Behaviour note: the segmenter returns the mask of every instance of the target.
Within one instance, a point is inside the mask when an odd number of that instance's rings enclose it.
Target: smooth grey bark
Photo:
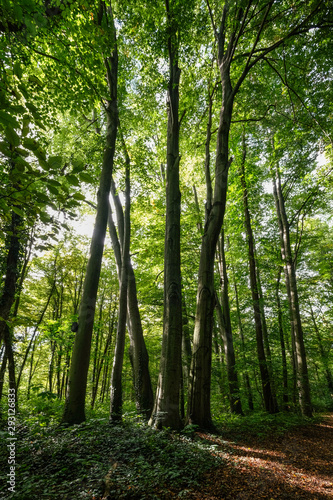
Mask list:
[[[180,257],[180,212],[181,196],[179,188],[179,165],[180,161],[179,148],[179,95],[180,69],[178,65],[178,54],[180,31],[168,0],[166,0],[166,8],[168,24],[169,79],[168,92],[167,160],[166,179],[166,215],[164,265],[164,307],[162,349],[159,374],[154,407],[149,424],[156,428],[169,427],[176,429],[181,428],[180,407],[181,363],[182,323],[182,303]]]
[[[110,187],[112,174],[118,122],[117,90],[118,60],[116,33],[112,12],[108,20],[113,36],[113,45],[111,55],[105,59],[105,63],[110,97],[105,108],[106,114],[106,146],[104,152],[98,195],[96,216],[83,288],[82,297],[79,312],[78,330],[76,334],[74,343],[69,378],[68,392],[62,422],[69,424],[80,423],[85,420],[85,401],[87,380],[89,365],[92,335],[98,286],[102,260],[108,216]]]
[[[211,209],[207,214],[201,248],[198,278],[197,300],[193,344],[193,349],[188,409],[188,421],[203,428],[212,428],[210,404],[212,344],[213,315],[215,306],[214,275],[214,260],[217,241],[222,227],[225,209],[228,180],[228,171],[232,160],[229,157],[229,134],[235,93],[231,85],[230,70],[234,40],[232,36],[225,51],[225,24],[229,9],[225,3],[219,34],[215,31],[218,47],[218,64],[220,71],[222,90],[222,105],[217,136],[215,172],[215,183]]]
[[[279,229],[282,259],[285,267],[286,283],[290,310],[291,332],[295,348],[298,397],[301,411],[304,416],[312,417],[312,409],[306,355],[302,325],[299,307],[299,304],[295,265],[292,255],[290,240],[290,234],[289,225],[285,208],[285,202],[282,189],[278,164],[276,164],[273,172],[273,193],[275,200]]]
[[[100,343],[102,334],[101,329],[102,316],[103,312],[104,298],[104,292],[99,305],[99,317],[97,325],[96,334],[95,345],[93,359],[92,387],[91,402],[91,408],[94,408],[95,401],[98,388],[99,376],[98,377],[99,371],[99,365],[100,359],[99,361]]]
[[[245,169],[246,149],[245,136],[243,136],[243,154],[240,169],[240,177],[243,193],[243,199],[245,226],[247,236],[249,265],[250,280],[252,300],[255,324],[257,352],[264,402],[265,410],[270,413],[274,413],[278,412],[278,408],[276,398],[273,389],[265,352],[263,327],[257,276],[257,268],[255,256],[255,246],[251,223],[251,217],[249,207],[247,186],[245,176]]]
[[[221,305],[216,295],[216,308],[218,316],[220,331],[222,336],[226,363],[229,392],[229,397],[230,409],[232,413],[243,414],[240,397],[240,393],[233,341],[233,337],[231,324],[228,285],[228,280],[225,255],[224,240],[224,230],[222,227],[221,235],[218,244],[218,258],[221,288]]]

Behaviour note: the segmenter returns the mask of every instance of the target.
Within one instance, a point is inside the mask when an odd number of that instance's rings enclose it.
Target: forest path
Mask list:
[[[326,415],[322,423],[294,429],[281,435],[264,436],[242,435],[234,433],[223,433],[220,437],[199,433],[199,437],[216,445],[216,454],[222,456],[225,461],[224,465],[207,474],[200,488],[186,497],[191,499],[226,500],[265,499],[269,500],[286,499],[307,499],[311,500],[328,499],[333,499],[333,415]]]

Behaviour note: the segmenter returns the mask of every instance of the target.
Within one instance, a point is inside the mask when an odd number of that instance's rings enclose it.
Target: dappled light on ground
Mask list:
[[[205,483],[188,497],[194,499],[226,500],[257,499],[307,499],[316,500],[333,498],[333,415],[326,416],[325,423],[305,428],[296,429],[281,436],[275,435],[260,437],[228,433],[220,438],[213,435],[198,433],[199,437],[215,446],[215,453],[223,458],[225,465],[207,474]]]

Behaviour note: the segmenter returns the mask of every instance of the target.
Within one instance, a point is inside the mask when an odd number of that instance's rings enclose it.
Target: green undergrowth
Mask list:
[[[41,426],[34,423],[28,425],[17,421],[16,438],[16,449],[15,494],[9,493],[6,485],[8,469],[5,428],[1,432],[0,480],[2,484],[0,491],[7,492],[0,498],[18,500],[50,499],[51,500],[100,499],[106,487],[110,498],[115,499],[135,498],[140,499],[157,499],[170,498],[170,494],[179,498],[186,497],[187,491],[196,486],[205,472],[221,463],[219,458],[213,456],[209,446],[192,440],[186,433],[174,433],[167,430],[155,431],[142,423],[129,419],[120,425],[110,425],[107,418],[93,418],[82,424],[67,428],[52,426]]]
[[[302,427],[315,424],[321,420],[321,416],[317,414],[312,418],[304,417],[298,413],[286,412],[280,412],[276,414],[270,414],[263,412],[254,412],[245,416],[241,416],[228,414],[222,414],[216,417],[216,427],[221,434],[231,433],[237,436],[248,435],[252,435],[263,439],[273,435],[276,436],[282,435],[289,431],[298,427]]]

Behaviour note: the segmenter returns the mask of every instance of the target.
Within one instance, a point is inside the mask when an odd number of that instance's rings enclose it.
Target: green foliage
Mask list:
[[[208,446],[200,446],[191,440],[168,431],[158,432],[137,422],[126,422],[121,426],[110,425],[107,419],[94,417],[84,424],[69,428],[49,427],[39,427],[28,420],[24,423],[18,422],[18,438],[16,452],[17,466],[17,492],[11,497],[23,500],[40,497],[52,499],[90,498],[94,496],[99,499],[104,489],[103,476],[111,498],[140,498],[144,499],[167,498],[170,492],[177,493],[195,486],[204,473],[219,464],[220,460],[210,455]],[[2,469],[5,473],[6,465]]]

